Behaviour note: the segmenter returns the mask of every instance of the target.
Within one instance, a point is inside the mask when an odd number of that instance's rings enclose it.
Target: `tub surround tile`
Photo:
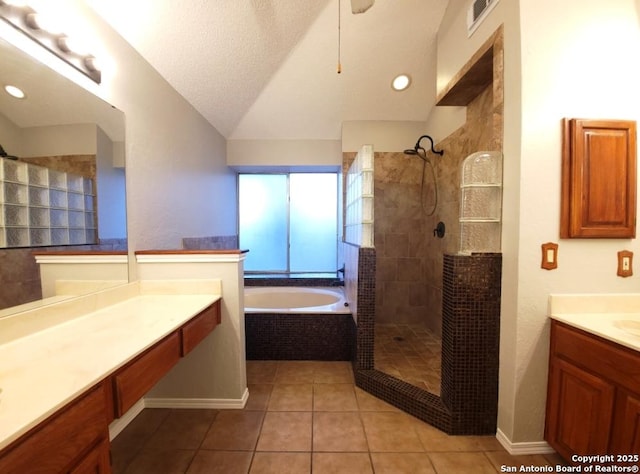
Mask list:
[[[239,248],[239,240],[237,235],[231,235],[229,236],[218,236],[196,237],[186,237],[182,239],[182,248],[190,250],[227,250]]]
[[[339,276],[319,277],[304,277],[304,278],[293,276],[288,277],[279,275],[265,276],[261,276],[245,275],[244,282],[245,286],[255,286],[262,287],[267,286],[272,287],[284,286],[303,287],[321,287],[344,286],[344,282]]]
[[[352,342],[354,338],[355,325],[351,314],[303,314],[289,313],[285,314],[263,313],[245,313],[245,320],[246,356],[248,360],[324,360],[347,361],[352,359]]]

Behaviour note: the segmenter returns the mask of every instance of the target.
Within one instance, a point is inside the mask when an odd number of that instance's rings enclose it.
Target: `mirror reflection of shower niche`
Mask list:
[[[498,151],[483,151],[471,154],[462,162],[460,193],[460,254],[501,252],[501,219],[502,197],[502,153]]]
[[[0,247],[32,247],[56,245],[85,244],[95,244],[97,239],[96,232],[95,198],[93,180],[83,176],[59,171],[7,158],[0,158]]]

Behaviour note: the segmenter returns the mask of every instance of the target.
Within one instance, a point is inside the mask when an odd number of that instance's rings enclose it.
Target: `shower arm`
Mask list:
[[[435,150],[434,146],[434,142],[432,138],[428,135],[422,135],[418,140],[414,148],[417,152],[418,149],[425,149],[419,143],[423,140],[422,139],[426,138],[430,141],[431,145],[431,152],[442,156],[444,154],[444,150]]]

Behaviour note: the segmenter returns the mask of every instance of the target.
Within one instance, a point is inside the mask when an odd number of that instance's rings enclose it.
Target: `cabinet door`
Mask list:
[[[635,238],[636,212],[636,125],[634,121],[606,120],[563,119],[562,198],[560,236],[564,238]]]
[[[70,470],[69,474],[110,474],[111,472],[109,445],[108,441],[106,439],[102,441],[87,454],[76,466],[76,467]]]
[[[569,459],[574,454],[607,454],[612,421],[615,390],[611,384],[560,359],[555,358],[551,362],[548,393],[545,438],[554,449],[565,459]]]
[[[614,428],[612,431],[612,441],[610,450],[612,454],[625,454],[640,453],[640,396],[623,391],[617,397]]]

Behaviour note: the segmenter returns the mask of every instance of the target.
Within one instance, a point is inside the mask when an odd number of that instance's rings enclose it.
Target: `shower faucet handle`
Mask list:
[[[433,231],[433,235],[438,237],[439,238],[443,238],[445,234],[445,225],[441,220],[437,225],[435,229]]]

